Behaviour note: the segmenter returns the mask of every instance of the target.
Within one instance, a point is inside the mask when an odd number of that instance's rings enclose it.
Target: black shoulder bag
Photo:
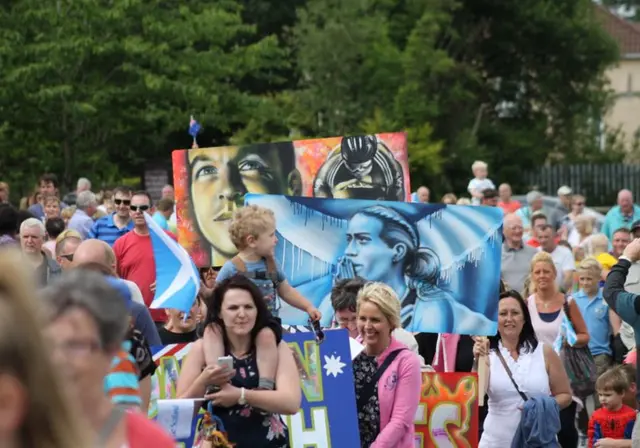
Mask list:
[[[381,377],[389,366],[402,351],[407,350],[406,348],[403,348],[390,352],[389,354],[369,382],[366,383],[361,390],[359,399],[357,401],[357,409],[362,409],[367,402],[373,393],[376,384],[377,384]]]

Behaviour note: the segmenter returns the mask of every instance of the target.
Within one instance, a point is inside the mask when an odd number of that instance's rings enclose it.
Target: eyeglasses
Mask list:
[[[586,204],[583,202],[574,202],[574,205],[579,206],[583,206]]]
[[[58,350],[66,356],[71,357],[83,357],[91,354],[99,350],[101,346],[98,342],[87,340],[74,339],[66,341],[53,343],[53,348]]]
[[[142,205],[138,206],[134,205],[130,205],[129,207],[131,211],[138,212],[138,211],[143,212],[149,210],[150,206],[148,205]]]
[[[69,262],[73,262],[74,254],[66,254],[62,255],[59,255],[59,257],[63,258],[69,261]]]
[[[130,206],[131,200],[127,199],[114,199],[114,204],[116,205],[120,205],[124,204],[126,206]]]

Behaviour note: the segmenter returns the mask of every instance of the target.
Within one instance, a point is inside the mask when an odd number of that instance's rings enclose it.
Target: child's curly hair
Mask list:
[[[272,210],[256,205],[250,205],[239,209],[235,212],[229,228],[230,238],[237,249],[241,251],[247,247],[247,237],[252,236],[256,238],[261,234],[267,232],[275,227],[275,216]]]

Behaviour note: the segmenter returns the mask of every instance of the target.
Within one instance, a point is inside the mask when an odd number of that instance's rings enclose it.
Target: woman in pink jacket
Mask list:
[[[361,444],[362,448],[414,448],[414,420],[421,393],[420,359],[403,344],[394,339],[391,334],[400,324],[400,302],[394,291],[387,285],[380,283],[369,283],[359,291],[357,302],[357,324],[365,349],[353,360],[353,367]]]

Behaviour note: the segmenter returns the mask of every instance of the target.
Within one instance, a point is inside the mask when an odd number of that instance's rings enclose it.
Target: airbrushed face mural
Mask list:
[[[277,219],[276,227],[278,240],[276,255],[290,283],[323,312],[323,325],[330,325],[333,312],[330,302],[331,287],[340,280],[358,276],[366,280],[386,283],[394,289],[401,301],[401,325],[409,331],[485,335],[494,335],[497,330],[497,302],[500,276],[502,211],[496,208],[435,205],[411,203],[303,198],[267,195],[248,195],[245,203],[259,205],[273,210]],[[294,325],[305,324],[306,315],[282,302],[280,313],[284,323]]]
[[[243,205],[245,195],[251,193],[349,199],[354,198],[403,201],[409,199],[410,192],[405,133],[395,133],[348,137],[341,137],[255,145],[221,147],[174,151],[172,155],[179,239],[199,267],[221,265],[237,253],[228,235],[228,225],[234,211]]]

